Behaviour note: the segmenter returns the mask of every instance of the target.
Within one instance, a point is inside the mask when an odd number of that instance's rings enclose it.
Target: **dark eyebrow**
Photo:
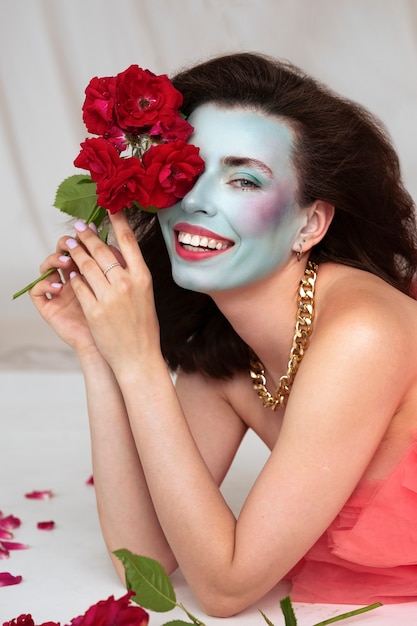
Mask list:
[[[230,167],[236,167],[245,166],[257,169],[264,173],[266,175],[271,178],[273,177],[272,171],[266,164],[259,160],[245,157],[230,156],[223,158],[223,164]]]

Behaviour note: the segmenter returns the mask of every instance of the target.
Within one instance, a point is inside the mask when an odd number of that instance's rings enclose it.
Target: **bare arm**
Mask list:
[[[42,272],[54,267],[60,267],[64,279],[62,283],[58,271],[34,287],[30,294],[36,307],[47,322],[78,354],[84,375],[90,425],[94,481],[100,521],[104,538],[118,573],[124,580],[124,571],[120,561],[111,554],[117,548],[127,548],[136,553],[149,555],[161,562],[169,572],[176,568],[176,561],[159,523],[148,489],[131,429],[122,393],[111,368],[98,350],[82,310],[73,292],[69,275],[76,267],[69,257],[63,255],[68,252],[67,237],[62,237],[58,243],[56,252],[48,257],[41,267]],[[216,400],[216,390],[209,384],[197,376],[188,381],[210,410],[205,411],[202,420],[200,410],[194,411],[190,408],[191,426],[196,440],[217,484],[221,483],[245,431],[245,427],[221,397]],[[152,450],[157,458],[163,451],[162,446],[153,445]],[[146,401],[147,393],[146,389],[139,398]],[[224,415],[225,420],[219,425],[219,415]]]
[[[105,541],[119,575],[124,581],[124,571],[119,560],[112,555],[113,551],[120,548],[128,548],[134,553],[149,556],[159,561],[169,573],[177,567],[176,560],[162,530],[151,498],[129,422],[122,394],[113,374],[106,362],[83,362],[90,424],[94,479],[100,521]],[[245,431],[245,427],[229,407],[225,406],[224,400],[215,397],[215,391],[208,382],[197,376],[187,377],[187,385],[208,409],[191,412],[191,428],[197,445],[216,484],[220,485],[230,465]],[[151,441],[149,453],[153,458],[162,460],[166,452],[163,441],[159,442]],[[153,420],[157,422],[160,418],[160,407],[156,407]],[[137,399],[139,403],[143,402],[142,390],[138,389]],[[170,483],[170,477],[162,477],[163,481]],[[143,390],[146,396],[150,391]]]
[[[118,268],[111,274],[110,284],[104,281],[101,272],[80,248],[73,254],[94,292],[79,278],[74,279],[74,287],[101,352],[110,363],[122,393],[135,443],[160,524],[188,582],[207,611],[224,616],[240,611],[260,597],[285,575],[324,531],[348,498],[375,452],[408,384],[393,335],[386,338],[385,319],[375,320],[369,315],[335,317],[335,322],[316,328],[315,340],[305,357],[293,388],[278,442],[252,490],[237,521],[224,500],[196,442],[184,413],[193,404],[205,408],[205,398],[183,387],[179,399],[161,355],[150,277],[122,217],[117,216],[114,225],[127,265],[127,271]],[[106,266],[105,251],[90,234],[84,242],[100,266]],[[343,350],[335,352],[342,335]],[[360,402],[356,399],[360,388]]]

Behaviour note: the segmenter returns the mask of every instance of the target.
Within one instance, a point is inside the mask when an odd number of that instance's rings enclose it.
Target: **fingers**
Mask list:
[[[47,278],[38,282],[29,290],[29,294],[32,299],[42,297],[49,297],[54,295],[58,295],[62,290],[64,285],[61,280],[61,277],[58,271],[56,271],[50,274],[49,274]]]
[[[76,267],[69,274],[76,294],[85,307],[93,296],[98,299],[105,295],[107,289],[117,276],[117,272],[124,271],[123,269],[126,265],[119,252],[115,255],[115,249],[104,243],[91,228],[81,221],[77,221],[74,226],[77,238],[67,238],[62,245],[67,249]]]
[[[109,215],[113,230],[122,255],[126,262],[127,266],[131,268],[136,266],[139,270],[141,266],[145,266],[145,264],[136,237],[129,224],[126,216],[123,212],[119,212],[113,215]]]
[[[77,235],[78,241],[72,238],[68,238],[65,243],[71,256],[84,275],[95,273],[96,274],[102,274],[106,267],[117,261],[121,266],[126,264],[120,260],[120,252],[117,259],[115,256],[115,247],[106,245],[83,221],[77,221],[74,226]]]
[[[61,270],[63,274],[69,275],[69,272],[75,269],[75,267],[70,256],[66,253],[62,252],[56,252],[56,253],[49,255],[41,265],[40,268],[41,275],[47,271],[52,268],[56,268]]]

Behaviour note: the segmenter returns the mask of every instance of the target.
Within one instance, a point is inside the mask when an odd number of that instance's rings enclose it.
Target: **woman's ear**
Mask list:
[[[308,251],[315,245],[321,241],[325,235],[330,225],[334,215],[335,208],[332,204],[317,199],[306,211],[307,215],[307,220],[305,224],[301,229],[293,245],[293,250],[297,253]]]

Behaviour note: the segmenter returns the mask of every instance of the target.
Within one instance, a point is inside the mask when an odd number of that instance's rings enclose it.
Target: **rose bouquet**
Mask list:
[[[89,173],[72,175],[60,184],[57,191],[54,206],[69,215],[101,227],[107,211],[114,213],[126,209],[140,209],[152,212],[170,207],[186,195],[205,167],[196,146],[186,143],[193,129],[180,112],[183,96],[174,87],[166,75],[155,75],[149,70],[132,65],[114,77],[92,77],[85,91],[85,99],[82,108],[84,124],[91,135],[81,143],[81,150],[73,164]],[[55,270],[51,269],[12,297],[17,298]],[[108,233],[104,227],[99,233],[104,241]]]

